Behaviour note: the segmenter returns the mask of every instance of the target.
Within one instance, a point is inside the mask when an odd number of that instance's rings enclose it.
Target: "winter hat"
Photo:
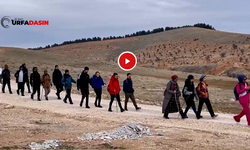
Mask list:
[[[89,70],[89,68],[87,67],[85,67],[84,70]]]
[[[59,66],[57,65],[55,65],[55,68]]]
[[[194,76],[193,75],[189,75],[188,78],[189,80],[194,79]]]
[[[174,75],[171,77],[173,81],[174,80],[175,80],[179,77],[176,75]]]
[[[202,79],[206,77],[206,75],[201,75],[201,78],[199,79]]]
[[[65,73],[69,72],[69,70],[65,70]]]

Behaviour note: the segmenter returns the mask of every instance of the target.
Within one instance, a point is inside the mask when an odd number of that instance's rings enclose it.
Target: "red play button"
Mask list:
[[[120,55],[118,58],[118,63],[119,67],[125,71],[129,71],[133,69],[136,65],[137,64],[137,60],[136,56],[131,52],[127,51],[125,52],[124,52],[121,54]]]

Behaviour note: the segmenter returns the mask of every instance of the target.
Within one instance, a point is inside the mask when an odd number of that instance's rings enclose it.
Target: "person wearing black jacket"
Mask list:
[[[40,96],[40,92],[41,80],[40,73],[39,75],[37,67],[34,67],[33,69],[33,73],[31,73],[30,78],[30,83],[33,88],[33,91],[31,95],[31,99],[33,99],[35,94],[36,94],[37,91],[37,100],[40,101],[41,101]]]
[[[83,102],[86,96],[86,103],[85,107],[89,109],[90,108],[88,104],[89,100],[89,84],[91,81],[91,80],[88,74],[89,69],[90,68],[86,67],[85,68],[81,74],[79,84],[81,90],[82,98],[80,103],[80,107],[82,107],[83,103]]]
[[[23,71],[26,75],[27,74],[27,76],[25,76],[24,81],[24,85],[26,82],[26,84],[28,88],[28,93],[31,93],[29,82],[28,71],[28,70],[25,63],[21,66],[23,67]]]
[[[18,83],[18,88],[17,92],[18,96],[20,93],[19,93],[21,89],[21,95],[24,96],[25,96],[24,93],[24,86],[25,80],[27,77],[28,76],[27,73],[26,74],[23,70],[23,68],[21,65],[19,69],[15,74],[16,80],[17,85]]]
[[[56,96],[57,94],[58,99],[61,99],[60,94],[63,90],[63,86],[61,82],[62,78],[62,74],[60,70],[59,69],[58,65],[56,65],[52,76],[53,76],[53,80],[52,78],[53,82],[53,84],[54,84],[57,90]]]
[[[142,109],[141,108],[137,106],[134,95],[133,83],[131,79],[131,73],[128,73],[127,75],[127,79],[123,81],[123,90],[125,94],[125,104],[124,108],[126,112],[127,110],[128,112],[127,105],[129,98],[131,99],[133,103],[136,110]]]
[[[6,63],[4,69],[2,72],[3,83],[2,88],[2,93],[5,93],[5,88],[6,84],[7,84],[9,91],[10,94],[12,94],[12,92],[10,82],[10,69],[9,71],[8,66]]]

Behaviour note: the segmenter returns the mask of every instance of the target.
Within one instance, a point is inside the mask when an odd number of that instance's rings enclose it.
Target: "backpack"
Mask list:
[[[185,100],[187,96],[184,94],[185,85],[182,90],[182,95]]]

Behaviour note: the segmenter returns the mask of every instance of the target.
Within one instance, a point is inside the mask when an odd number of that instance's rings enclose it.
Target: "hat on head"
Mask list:
[[[65,73],[69,72],[69,70],[65,70]]]
[[[189,75],[188,78],[189,80],[194,79],[194,76],[193,75]]]
[[[206,75],[201,75],[200,79],[202,79],[206,77]]]
[[[57,65],[55,65],[55,68],[59,66]]]
[[[171,77],[173,81],[174,80],[175,80],[179,77],[176,75],[174,75]]]
[[[89,70],[89,68],[87,67],[85,67],[84,70]]]

